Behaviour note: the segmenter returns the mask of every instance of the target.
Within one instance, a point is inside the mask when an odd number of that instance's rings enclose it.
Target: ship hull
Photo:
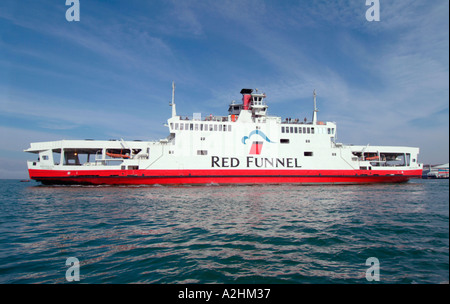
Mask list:
[[[373,172],[366,170],[211,170],[135,170],[131,172],[120,170],[84,170],[80,172],[61,170],[39,170],[29,169],[30,178],[48,185],[53,184],[106,185],[152,185],[156,184],[165,185],[192,184],[279,184],[287,183],[296,184],[354,184],[377,183],[397,183],[406,182],[413,178],[420,178],[423,170],[390,170]]]

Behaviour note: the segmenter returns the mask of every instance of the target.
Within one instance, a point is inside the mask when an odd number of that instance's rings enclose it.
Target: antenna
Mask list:
[[[317,122],[317,114],[318,110],[316,104],[316,92],[314,88],[313,95],[314,106],[313,117],[313,124],[316,124]]]
[[[172,103],[171,101],[170,105],[172,108],[172,117],[175,117],[176,115],[176,111],[175,98],[174,100],[175,96],[175,84],[173,80],[172,85]]]

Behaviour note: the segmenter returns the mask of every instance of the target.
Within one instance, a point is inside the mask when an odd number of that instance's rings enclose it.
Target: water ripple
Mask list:
[[[231,186],[211,185],[188,187],[62,187],[28,186],[12,181],[3,181],[0,189],[4,194],[0,206],[0,283],[65,283],[65,260],[72,255],[80,260],[81,281],[87,283],[365,283],[366,259],[371,256],[380,259],[381,283],[435,283],[448,282],[448,226],[448,181],[419,181],[397,185],[328,186],[273,185],[269,186]]]

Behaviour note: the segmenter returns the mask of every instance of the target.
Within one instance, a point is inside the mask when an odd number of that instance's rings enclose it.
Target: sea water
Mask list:
[[[142,186],[44,186],[34,181],[25,183],[18,180],[0,180],[0,283],[64,283],[75,280],[84,283],[246,283],[261,284],[284,283],[449,283],[449,180],[416,180],[400,184],[342,185],[251,185]]]

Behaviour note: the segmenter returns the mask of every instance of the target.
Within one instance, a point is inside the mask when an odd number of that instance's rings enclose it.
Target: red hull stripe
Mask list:
[[[163,184],[218,183],[368,183],[391,182],[403,182],[413,178],[421,177],[422,170],[369,171],[357,170],[88,170],[79,171],[55,170],[37,170],[29,169],[30,178],[48,184],[52,183],[75,184]]]

